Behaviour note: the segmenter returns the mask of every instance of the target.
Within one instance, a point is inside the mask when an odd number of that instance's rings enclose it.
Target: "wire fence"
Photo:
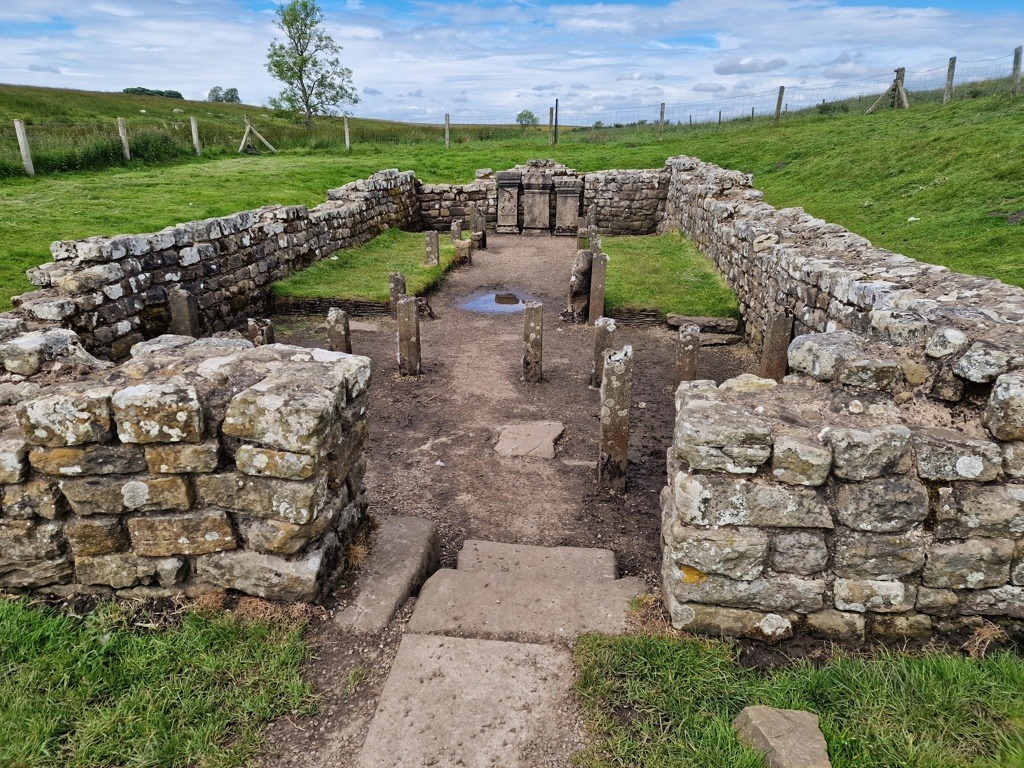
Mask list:
[[[893,89],[901,69],[823,85],[796,85],[674,104],[651,104],[610,108],[558,109],[557,100],[546,115],[536,115],[541,124],[526,132],[509,113],[488,113],[467,109],[393,121],[353,118],[318,119],[312,132],[293,116],[274,113],[253,115],[252,123],[271,144],[282,149],[349,149],[354,145],[398,143],[464,143],[469,141],[531,137],[552,142],[561,134],[568,137],[626,130],[658,132],[750,120],[781,120],[815,110],[824,114],[865,111],[878,101],[884,106],[900,105]],[[254,150],[245,145],[245,126],[237,115],[203,116],[198,122],[169,108],[167,116],[141,115],[117,121],[122,130],[116,132],[111,118],[72,122],[25,119],[15,121],[15,130],[0,131],[0,176],[102,168],[130,162],[129,158],[152,163],[164,162],[202,151],[216,153]],[[951,60],[947,67],[905,71],[901,79],[909,105],[963,100],[1002,94],[1020,94],[1022,46],[1009,55],[976,61]]]

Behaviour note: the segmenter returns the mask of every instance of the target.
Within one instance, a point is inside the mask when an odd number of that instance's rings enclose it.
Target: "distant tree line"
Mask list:
[[[175,90],[157,90],[140,87],[132,87],[123,89],[123,93],[135,95],[151,96],[155,96],[178,99],[184,99],[184,96],[179,92]]]
[[[209,90],[206,101],[210,102],[241,103],[238,89],[234,87],[223,89],[219,86],[214,86]]]

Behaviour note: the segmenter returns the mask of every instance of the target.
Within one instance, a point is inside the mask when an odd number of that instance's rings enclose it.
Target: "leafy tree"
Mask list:
[[[223,97],[224,102],[229,103],[242,103],[237,88],[232,87],[224,90]]]
[[[539,119],[531,110],[522,110],[516,117],[516,122],[525,129],[527,126],[535,126],[539,124]]]
[[[302,112],[306,126],[311,127],[314,115],[335,113],[341,104],[356,104],[359,98],[352,84],[351,70],[341,66],[339,58],[342,49],[323,28],[323,12],[314,0],[292,0],[287,5],[278,6],[275,26],[284,34],[284,40],[273,39],[268,49],[266,66],[271,75],[286,85],[280,94],[269,100],[271,108]]]
[[[224,90],[219,86],[213,86],[208,92],[206,101],[211,102],[224,102]]]
[[[154,96],[179,99],[184,99],[183,95],[179,92],[174,90],[157,90],[140,87],[131,87],[123,89],[123,93],[135,95]]]

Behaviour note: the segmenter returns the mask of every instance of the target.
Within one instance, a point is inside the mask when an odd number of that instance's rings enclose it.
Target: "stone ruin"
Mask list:
[[[476,209],[496,232],[577,237],[584,210],[588,236],[683,231],[712,260],[739,298],[747,342],[761,350],[770,328],[794,328],[783,382],[745,376],[723,383],[683,382],[676,395],[677,414],[663,499],[663,595],[676,627],[776,641],[797,631],[850,641],[920,637],[982,622],[1024,620],[1024,400],[1024,291],[989,279],[957,274],[874,247],[866,239],[795,209],[777,209],[765,203],[748,175],[678,156],[659,169],[579,173],[550,161],[535,161],[461,185],[421,184],[411,172],[386,171],[330,192],[321,207],[275,206],[169,228],[158,233],[54,243],[54,261],[29,272],[39,290],[16,299],[16,311],[0,316],[2,475],[0,586],[66,591],[82,589],[138,593],[228,587],[272,597],[315,598],[366,506],[362,477],[368,361],[347,355],[198,337],[237,328],[270,309],[270,284],[298,268],[392,228],[444,230]],[[251,407],[257,415],[243,425],[235,417]],[[125,361],[115,369],[92,356]]]

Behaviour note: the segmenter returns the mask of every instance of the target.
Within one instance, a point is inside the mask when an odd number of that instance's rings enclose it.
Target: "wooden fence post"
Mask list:
[[[780,119],[782,110],[785,90],[785,86],[780,86],[779,88],[774,118],[777,123]]]
[[[201,156],[202,152],[200,138],[199,139],[198,123],[196,117],[190,117],[191,131],[193,145],[196,156]]]
[[[1021,80],[1022,58],[1022,53],[1024,53],[1024,46],[1019,46],[1014,50],[1012,80],[1012,86],[1011,95],[1015,98],[1019,93]]]
[[[445,148],[448,149],[450,148],[450,114],[445,112],[444,135],[444,140]]]
[[[19,119],[15,119],[14,124],[20,151],[24,168],[28,176],[33,177],[35,174],[31,156],[30,148],[24,122]]]
[[[957,56],[954,56],[949,59],[947,74],[943,96],[943,105],[947,105],[951,101],[953,92],[954,80]]]
[[[665,121],[665,113],[666,105],[663,101],[660,105],[660,108],[658,130],[659,139],[663,137]]]
[[[550,145],[554,144],[554,107],[549,107],[549,121],[548,144]]]
[[[349,119],[348,116],[343,116],[344,138],[345,142],[345,146],[346,152],[349,152],[351,147]]]
[[[117,119],[117,126],[118,132],[122,145],[124,160],[129,161],[131,158],[125,118],[119,117]]]

